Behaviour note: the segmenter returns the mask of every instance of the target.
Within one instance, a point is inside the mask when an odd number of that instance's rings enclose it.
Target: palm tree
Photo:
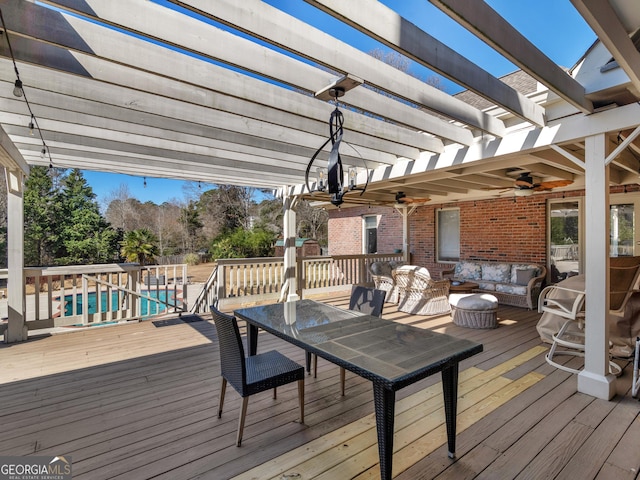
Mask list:
[[[121,255],[129,262],[137,262],[142,266],[152,261],[158,253],[158,238],[149,230],[144,228],[126,232],[121,243]]]

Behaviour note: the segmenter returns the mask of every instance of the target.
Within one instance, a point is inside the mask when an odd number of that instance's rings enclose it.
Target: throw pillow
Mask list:
[[[519,285],[528,285],[529,281],[534,277],[535,271],[532,269],[523,269],[521,270],[517,270],[516,273],[517,279],[516,283]]]

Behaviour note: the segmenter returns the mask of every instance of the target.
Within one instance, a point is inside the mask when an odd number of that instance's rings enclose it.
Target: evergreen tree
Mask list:
[[[57,263],[62,265],[102,263],[106,261],[112,261],[117,255],[117,247],[118,235],[101,216],[95,194],[86,181],[80,170],[74,168],[61,182],[62,189],[57,196],[56,202],[59,212],[57,226],[60,233],[56,255]]]
[[[53,182],[48,169],[42,166],[33,166],[25,182],[24,199],[24,253],[25,265],[34,266],[45,266],[53,263],[53,255],[56,249],[57,234],[55,230],[56,225]]]

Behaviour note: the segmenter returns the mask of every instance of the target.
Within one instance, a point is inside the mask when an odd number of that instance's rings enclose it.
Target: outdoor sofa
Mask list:
[[[446,278],[463,282],[467,281],[477,283],[479,287],[472,291],[479,293],[489,293],[495,296],[500,304],[524,307],[530,309],[537,308],[537,300],[543,282],[546,276],[546,267],[538,264],[495,262],[469,261],[459,261],[450,269],[441,271],[441,278]]]

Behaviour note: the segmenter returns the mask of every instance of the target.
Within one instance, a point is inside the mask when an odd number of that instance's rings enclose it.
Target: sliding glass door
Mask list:
[[[549,200],[547,207],[548,231],[548,255],[549,279],[551,283],[556,283],[568,277],[582,273],[584,269],[584,223],[583,198],[578,198]],[[640,242],[640,236],[636,231],[636,214],[640,214],[640,193],[611,194],[610,201],[610,256],[614,257],[623,256],[632,256],[636,254],[635,248]]]
[[[579,274],[581,270],[581,240],[582,236],[581,205],[581,199],[562,200],[550,202],[548,211],[550,244],[548,250],[549,254],[550,278],[551,283],[556,283],[570,276]]]

